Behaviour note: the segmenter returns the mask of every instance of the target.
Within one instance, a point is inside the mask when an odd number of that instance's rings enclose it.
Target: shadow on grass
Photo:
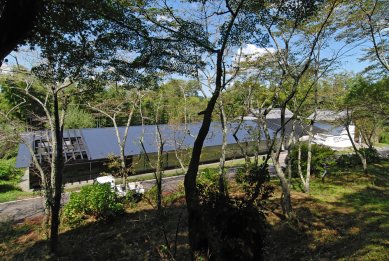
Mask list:
[[[109,220],[90,223],[60,234],[59,239],[59,252],[57,257],[53,258],[49,254],[47,241],[39,241],[34,244],[23,251],[15,254],[12,259],[19,260],[40,260],[44,259],[63,260],[161,260],[161,256],[168,253],[165,246],[164,236],[160,225],[158,225],[161,218],[155,210],[145,210],[134,213],[127,213]],[[166,209],[165,214],[162,220],[167,232],[167,237],[173,248],[178,221],[180,221],[179,231],[177,239],[178,244],[177,251],[178,260],[189,260],[189,247],[187,243],[187,229],[185,208],[178,207]]]
[[[299,193],[295,193],[294,206],[297,218],[294,222],[279,222],[270,229],[268,239],[267,260],[316,260],[320,259],[329,260],[345,259],[370,260],[389,260],[389,213],[389,173],[386,165],[376,164],[370,168],[369,175],[364,177],[360,174],[340,177],[335,177],[328,181],[330,186],[337,184],[344,187],[348,186],[349,191],[353,189],[350,193],[341,194],[335,202],[327,202]],[[353,180],[360,177],[363,181]],[[341,192],[341,186],[336,190]]]
[[[22,191],[18,186],[11,184],[0,184],[0,193],[3,193],[11,191]]]

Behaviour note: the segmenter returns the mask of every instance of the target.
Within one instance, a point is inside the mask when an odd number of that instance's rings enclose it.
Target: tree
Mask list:
[[[120,169],[121,174],[123,181],[123,185],[126,190],[127,186],[127,179],[129,168],[126,157],[125,152],[129,129],[132,121],[132,117],[134,113],[137,102],[138,95],[136,91],[132,90],[127,90],[122,86],[110,92],[111,96],[103,95],[101,102],[96,104],[88,103],[88,107],[97,112],[108,118],[114,126],[115,134],[117,139],[117,143],[119,147]],[[120,125],[118,125],[118,117],[122,116],[126,119],[124,133],[119,129]]]
[[[383,128],[384,124],[387,122],[389,113],[389,106],[388,99],[389,95],[388,82],[387,78],[383,78],[381,81],[374,83],[370,83],[365,79],[360,76],[358,76],[350,82],[350,85],[344,101],[344,105],[343,105],[347,112],[345,123],[346,128],[355,153],[360,157],[364,171],[367,172],[367,158],[364,151],[357,148],[351,136],[350,131],[348,126],[353,123],[359,131],[365,144],[372,150],[376,140],[378,140],[378,131]]]
[[[274,91],[271,104],[268,108],[263,108],[262,101],[257,101],[257,104],[260,109],[258,114],[256,115],[265,134],[267,146],[269,151],[266,158],[265,163],[270,159],[272,160],[278,177],[280,181],[282,191],[281,204],[284,215],[288,218],[293,218],[292,204],[290,196],[290,188],[284,172],[279,162],[280,154],[283,148],[286,137],[286,126],[293,118],[286,120],[285,115],[286,109],[293,102],[295,97],[298,92],[302,79],[310,70],[317,54],[320,50],[320,42],[326,35],[326,31],[330,30],[334,12],[339,3],[338,1],[331,1],[327,3],[315,2],[302,2],[296,5],[289,2],[285,3],[281,0],[277,9],[266,9],[258,13],[262,24],[268,35],[271,40],[271,48],[267,48],[265,58],[260,59],[249,62],[249,68],[255,68],[265,76],[271,76],[264,79],[270,79],[270,86]],[[272,134],[268,131],[266,116],[274,107],[279,107],[281,111],[280,127]],[[294,113],[299,113],[301,102]],[[263,71],[266,75],[262,73],[261,68],[268,68]],[[266,164],[262,164],[262,169],[266,168]],[[269,66],[269,61],[273,62],[273,65]],[[318,9],[322,12],[317,14]]]
[[[373,62],[372,65],[365,69],[368,71],[372,71],[379,74],[382,73],[387,74],[389,73],[388,52],[389,49],[388,40],[389,35],[388,30],[388,19],[387,15],[388,3],[384,0],[360,0],[356,1],[345,1],[342,5],[339,17],[343,18],[339,22],[340,26],[343,27],[337,39],[343,39],[349,42],[370,42],[370,46],[365,49],[365,55],[360,59]]]
[[[37,20],[38,15],[40,14],[43,8],[43,0],[14,0],[12,1],[0,1],[0,67],[4,59],[4,58],[20,44],[22,44],[28,37],[32,35],[32,31]]]

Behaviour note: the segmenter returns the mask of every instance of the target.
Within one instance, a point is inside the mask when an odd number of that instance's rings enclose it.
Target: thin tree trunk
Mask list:
[[[308,193],[310,192],[310,183],[311,169],[312,151],[312,143],[311,138],[308,143],[307,154],[307,164],[306,175],[305,188],[305,192]],[[311,127],[309,128],[312,128],[312,124]],[[312,136],[311,133],[310,136]],[[312,131],[311,129],[310,132]]]
[[[301,163],[301,145],[299,142],[298,147],[298,156],[297,161],[298,173],[304,187],[305,187],[305,180],[302,172]]]
[[[222,101],[219,102],[220,106],[220,114],[223,137],[223,141],[222,144],[220,161],[219,176],[219,190],[221,194],[227,196],[228,194],[227,188],[226,185],[226,180],[227,182],[225,175],[226,175],[225,170],[226,152],[227,142],[227,121],[224,109],[224,106]]]
[[[156,128],[157,136],[158,148],[157,161],[156,168],[157,188],[157,209],[160,210],[162,209],[162,185],[163,167],[163,157],[162,159],[163,154],[163,150],[164,144],[162,140],[162,136],[158,124]]]
[[[55,131],[55,141],[52,142],[56,145],[55,154],[52,160],[55,160],[55,164],[53,172],[55,184],[54,185],[54,201],[52,206],[51,221],[50,248],[53,253],[57,253],[58,241],[59,218],[59,214],[61,206],[62,185],[63,163],[63,131],[60,125],[60,121],[58,101],[58,93],[55,91],[53,95],[54,111]]]
[[[275,161],[276,158],[274,152],[272,157],[274,164],[277,175],[279,177],[281,185],[282,191],[281,201],[281,205],[283,212],[287,219],[291,219],[293,215],[292,202],[291,204],[290,190],[287,179],[286,179],[284,174],[280,165],[277,161]]]
[[[295,144],[295,130],[296,120],[293,120],[291,133],[289,138],[287,152],[287,166],[288,182],[289,186],[291,185],[292,171],[292,166],[291,149],[293,144]]]

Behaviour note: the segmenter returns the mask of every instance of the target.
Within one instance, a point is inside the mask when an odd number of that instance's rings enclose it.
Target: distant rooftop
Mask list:
[[[317,110],[315,120],[318,121],[326,121],[330,122],[333,121],[337,121],[343,119],[347,117],[347,112],[345,111],[340,111],[340,112],[329,110]],[[314,118],[314,113],[313,113],[306,119],[313,120]]]
[[[272,108],[268,113],[266,116],[266,119],[280,119],[281,117],[281,108]],[[244,120],[256,120],[259,113],[263,114],[265,111],[265,109],[261,109],[261,113],[259,110],[260,109],[251,109],[251,113],[244,117]],[[291,110],[286,109],[285,114],[285,118],[292,118],[294,114],[290,111]]]

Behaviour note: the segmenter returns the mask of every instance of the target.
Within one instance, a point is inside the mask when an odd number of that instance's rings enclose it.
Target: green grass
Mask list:
[[[333,174],[328,176],[324,183],[318,178],[312,178],[310,195],[303,194],[297,185],[292,193],[293,203],[298,222],[292,225],[273,217],[272,221],[273,225],[271,237],[273,242],[272,249],[278,256],[271,255],[268,260],[317,260],[321,259],[328,260],[389,260],[389,161],[383,161],[378,164],[370,164],[368,174],[364,174],[360,166],[345,172],[333,170]],[[278,241],[286,241],[290,244],[286,247]]]
[[[34,196],[34,192],[25,192],[20,189],[17,184],[17,180],[12,180],[10,181],[0,181],[0,203],[5,202],[21,199],[26,198],[33,196]]]
[[[389,144],[387,143],[377,143],[373,146],[378,148],[385,147],[389,147]]]

